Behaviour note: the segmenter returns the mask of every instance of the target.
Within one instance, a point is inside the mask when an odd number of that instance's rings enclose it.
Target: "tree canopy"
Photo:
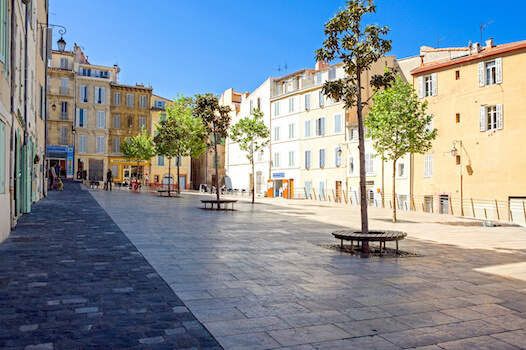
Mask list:
[[[254,185],[254,154],[264,147],[268,146],[270,132],[267,126],[263,122],[263,113],[257,107],[251,111],[252,115],[239,120],[231,129],[230,138],[235,142],[239,143],[239,148],[247,152],[246,157],[250,161],[252,168],[252,202],[255,202]]]
[[[149,161],[156,154],[154,145],[152,137],[147,135],[147,132],[144,128],[139,134],[133,137],[129,138],[125,138],[125,142],[121,144],[121,151],[124,157],[125,158],[131,161],[136,161],[139,167],[140,161]]]

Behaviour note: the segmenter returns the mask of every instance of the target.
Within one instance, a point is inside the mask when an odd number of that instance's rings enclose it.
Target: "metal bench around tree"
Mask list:
[[[341,240],[341,247],[343,250],[343,240],[351,241],[351,251],[353,251],[353,242],[356,241],[360,242],[367,241],[375,241],[380,242],[380,255],[382,255],[382,242],[385,249],[385,242],[390,241],[396,241],[396,254],[398,254],[398,241],[403,239],[407,236],[407,232],[395,231],[369,231],[369,233],[365,234],[359,231],[347,230],[339,230],[332,233],[334,237]]]
[[[210,204],[210,210],[214,210],[214,203],[217,207],[216,211],[217,210],[228,210],[228,204],[231,204],[232,209],[230,210],[234,210],[234,204],[238,201],[236,200],[201,200],[201,201],[204,205],[204,209],[208,209],[207,204]],[[222,204],[226,204],[223,207]]]

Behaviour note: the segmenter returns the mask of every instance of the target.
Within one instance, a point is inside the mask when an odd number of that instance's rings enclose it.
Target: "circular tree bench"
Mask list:
[[[396,241],[396,254],[398,254],[398,241],[404,239],[407,235],[407,233],[399,231],[369,231],[368,235],[359,231],[347,230],[339,230],[332,233],[334,237],[341,240],[341,247],[343,250],[343,240],[351,241],[351,251],[353,251],[353,242],[356,241],[360,242],[367,241],[375,241],[380,242],[380,255],[382,255],[382,242],[385,249],[385,241]]]

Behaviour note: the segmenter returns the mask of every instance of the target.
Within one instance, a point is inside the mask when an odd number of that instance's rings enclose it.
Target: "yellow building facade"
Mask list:
[[[181,189],[188,189],[192,188],[191,173],[191,157],[182,157],[169,160],[168,158],[160,156],[155,156],[151,161],[149,182],[159,185],[162,184],[166,185],[170,184],[175,186],[179,183]],[[157,127],[160,121],[166,118],[166,106],[173,104],[173,101],[156,95],[151,95],[151,107],[150,111],[151,117],[151,135],[155,136]],[[179,182],[177,180],[177,164],[179,161]]]
[[[526,78],[523,67],[526,60],[526,41],[495,46],[489,39],[484,47],[474,44],[464,56],[423,64],[411,72],[414,86],[420,98],[429,102],[428,113],[433,115],[433,127],[439,130],[432,149],[424,155],[414,155],[414,194],[426,196],[426,205],[435,212],[443,213],[466,214],[470,209],[470,199],[502,200],[511,203],[526,200],[526,184],[523,180],[526,163],[520,153],[525,149],[524,132],[526,125],[524,114],[526,107],[524,82]]]
[[[133,86],[114,83],[110,85],[111,103],[111,117],[109,123],[109,136],[108,141],[109,165],[112,171],[113,181],[117,183],[129,182],[137,179],[142,181],[142,173],[145,177],[149,177],[150,161],[133,162],[122,157],[121,146],[127,138],[136,137],[143,129],[149,136],[151,132],[151,127],[150,106],[153,88],[140,85]]]

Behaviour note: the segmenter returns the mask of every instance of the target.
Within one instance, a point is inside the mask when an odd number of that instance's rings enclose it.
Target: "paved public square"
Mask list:
[[[359,228],[360,207],[324,202],[259,198],[253,205],[247,197],[237,197],[236,211],[219,212],[202,210],[200,200],[206,197],[188,191],[175,198],[117,190],[81,189],[79,184],[67,183],[65,192],[54,192],[33,207],[35,212],[24,216],[10,238],[0,245],[0,346],[7,348],[47,349],[102,348],[285,349],[526,349],[526,228],[510,226],[482,227],[479,221],[450,216],[405,212],[399,212],[400,223],[390,224],[390,210],[370,208],[370,228],[408,231],[408,238],[400,242],[400,250],[421,254],[419,257],[362,259],[322,247],[340,242],[332,238],[331,231],[347,227]]]

